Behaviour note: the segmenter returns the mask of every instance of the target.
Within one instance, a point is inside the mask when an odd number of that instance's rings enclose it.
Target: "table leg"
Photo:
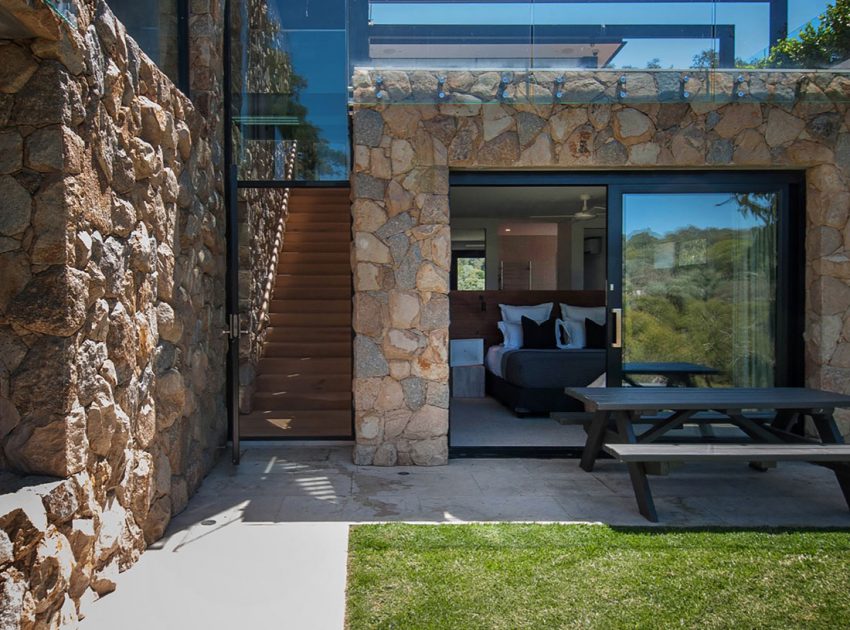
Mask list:
[[[827,409],[818,414],[812,413],[811,416],[818,434],[823,444],[844,444],[844,439],[836,424],[834,419],[833,410]],[[835,474],[840,488],[849,508],[850,506],[850,467],[845,463],[837,462],[829,466]]]
[[[581,464],[581,468],[587,472],[591,472],[603,444],[605,434],[607,430],[610,415],[609,412],[597,412],[594,416],[591,422],[586,443],[582,453]]]
[[[776,415],[770,426],[775,429],[786,432],[797,422],[798,412],[793,410],[779,410]]]
[[[648,520],[657,523],[658,519],[647,476],[646,464],[642,462],[629,462],[627,466],[633,489],[640,513]],[[633,427],[633,423],[638,414],[634,412],[616,412],[615,419],[618,434],[625,443],[638,443]]]
[[[812,413],[811,416],[818,434],[823,444],[844,444],[844,439],[835,422],[833,414],[833,410],[822,410],[822,413]]]
[[[644,464],[640,462],[636,463],[632,462],[627,464],[629,473],[638,507],[641,514],[648,520],[652,522],[658,522],[658,518]]]
[[[618,411],[615,415],[615,421],[618,435],[624,442],[634,444],[638,442],[633,427],[633,423],[638,414],[636,412]]]
[[[712,438],[716,437],[715,432],[714,434],[713,428],[710,424],[700,423],[698,427],[701,437],[706,438]]]
[[[715,433],[711,424],[707,423],[699,423],[698,428],[701,438],[712,438],[716,437]],[[693,375],[689,374],[688,373],[687,377],[686,387],[696,387],[696,383]]]

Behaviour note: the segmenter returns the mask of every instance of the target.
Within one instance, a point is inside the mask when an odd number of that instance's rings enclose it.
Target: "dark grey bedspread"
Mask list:
[[[558,388],[587,386],[606,370],[606,351],[602,349],[557,350],[520,349],[506,352],[502,355],[502,372],[504,380],[519,387],[530,388]]]

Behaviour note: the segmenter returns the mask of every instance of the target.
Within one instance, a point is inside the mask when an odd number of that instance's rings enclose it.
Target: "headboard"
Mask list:
[[[559,303],[566,303],[577,306],[605,306],[605,294],[604,290],[518,291],[492,291],[450,291],[450,313],[451,319],[449,333],[450,339],[483,338],[485,348],[501,343],[501,335],[496,324],[502,318],[498,304],[525,305],[533,305],[553,301],[557,310]]]

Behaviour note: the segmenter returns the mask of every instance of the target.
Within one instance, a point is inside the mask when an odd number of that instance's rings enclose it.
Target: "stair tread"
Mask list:
[[[290,341],[286,342],[268,341],[264,346],[264,357],[275,358],[293,358],[309,356],[327,358],[350,358],[352,354],[351,343],[346,341],[320,341]]]
[[[276,438],[285,437],[299,438],[322,437],[336,437],[349,440],[352,436],[352,415],[350,410],[327,410],[323,411],[307,410],[283,411],[257,411],[240,416],[240,432],[242,436],[259,438],[266,437]]]
[[[321,263],[350,263],[350,256],[348,251],[344,252],[299,252],[287,251],[284,249],[279,258],[280,262],[305,263],[310,263],[314,262]]]
[[[322,263],[310,262],[281,262],[278,267],[278,275],[323,275],[350,275],[350,264],[345,262]]]
[[[286,299],[273,299],[271,302],[271,308],[273,312],[278,308],[288,305],[292,305],[303,311],[314,308],[323,310],[337,308],[341,308],[347,311],[351,311],[351,301],[346,299],[327,299],[323,300],[292,298]]]
[[[318,221],[306,223],[296,222],[293,224],[287,223],[287,232],[322,231],[325,229],[337,229],[348,230],[350,227],[350,221],[337,220],[335,221]]]
[[[313,273],[309,274],[303,273],[296,273],[278,272],[276,275],[277,278],[290,278],[295,277],[309,279],[315,279],[318,281],[325,280],[329,278],[349,278],[351,273],[337,273],[319,274]]]
[[[274,299],[345,299],[351,299],[351,291],[350,286],[314,287],[281,287],[276,290],[274,294]]]
[[[277,392],[273,391],[261,391],[255,393],[255,400],[284,400],[294,398],[305,398],[303,399],[313,398],[317,400],[342,401],[350,401],[352,397],[352,391],[288,391],[282,390]]]

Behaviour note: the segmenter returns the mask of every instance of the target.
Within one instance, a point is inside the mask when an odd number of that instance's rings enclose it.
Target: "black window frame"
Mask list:
[[[777,251],[777,325],[776,345],[782,349],[776,355],[776,386],[803,386],[805,382],[805,276],[806,262],[805,247],[806,223],[805,170],[729,170],[579,171],[518,171],[505,169],[481,171],[450,170],[449,188],[464,186],[514,187],[521,186],[606,186],[609,218],[616,214],[616,219],[608,221],[607,279],[606,295],[609,309],[613,306],[610,302],[611,262],[614,256],[620,262],[622,254],[622,212],[616,205],[621,202],[618,191],[640,186],[640,192],[666,192],[671,186],[686,187],[692,192],[702,190],[717,191],[724,187],[780,190]],[[549,447],[503,446],[497,447],[451,446],[451,411],[448,433],[450,458],[505,457],[580,458],[584,447]],[[613,353],[608,352],[609,370]],[[613,334],[613,327],[608,325],[609,335]]]

